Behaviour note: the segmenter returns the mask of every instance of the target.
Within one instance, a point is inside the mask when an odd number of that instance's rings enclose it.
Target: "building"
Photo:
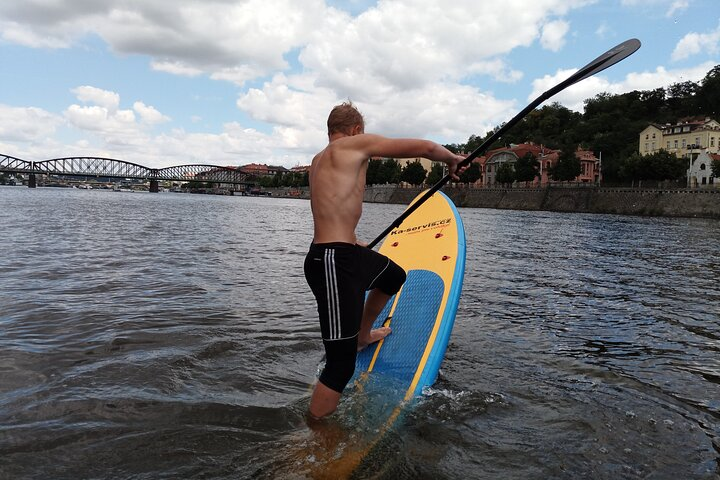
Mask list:
[[[720,161],[720,154],[707,153],[707,151],[703,151],[690,161],[688,173],[688,187],[694,187],[706,185],[720,185],[720,183],[716,182],[712,172],[712,161]]]
[[[720,152],[720,123],[708,117],[685,118],[674,124],[650,124],[639,134],[639,152],[642,156],[656,153],[662,148],[680,158],[687,158],[693,160],[703,151],[715,154]]]
[[[439,162],[434,162],[426,158],[417,157],[415,158],[400,158],[396,160],[401,167],[402,168],[411,163],[419,162],[428,174],[431,170],[433,165],[434,164]]]
[[[581,168],[581,173],[575,180],[581,183],[600,183],[602,179],[601,176],[601,166],[600,159],[597,158],[592,151],[581,149],[579,146],[575,153],[576,157],[580,160]]]
[[[478,159],[481,164],[483,175],[481,184],[486,186],[496,184],[495,175],[501,164],[508,162],[512,164],[529,153],[537,159],[539,166],[538,175],[531,184],[535,186],[547,185],[552,182],[549,173],[550,169],[557,164],[561,151],[549,148],[529,142],[521,144],[512,144],[508,147],[499,148],[488,152],[485,156]],[[600,161],[591,151],[578,148],[575,153],[581,165],[581,173],[574,181],[584,183],[597,183],[601,181]]]
[[[480,159],[482,175],[482,184],[487,186],[496,184],[496,174],[501,164],[506,163],[514,164],[519,159],[530,153],[539,161],[540,165],[539,171],[543,174],[546,181],[540,183],[547,183],[547,168],[542,168],[545,163],[549,166],[557,162],[557,155],[555,150],[548,149],[543,146],[530,142],[521,144],[512,144],[508,147],[503,147],[487,152],[484,158]],[[545,158],[552,153],[556,154],[553,162],[551,163],[549,158]]]
[[[262,176],[273,176],[278,173],[286,173],[290,171],[286,168],[281,166],[271,166],[263,164],[257,164],[254,163],[239,167],[241,172],[249,175]]]

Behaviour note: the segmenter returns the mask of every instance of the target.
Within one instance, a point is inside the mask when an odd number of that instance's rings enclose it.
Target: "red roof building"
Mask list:
[[[561,151],[549,148],[529,142],[521,144],[512,144],[508,147],[504,147],[488,151],[484,157],[480,157],[475,160],[481,163],[483,176],[479,183],[485,186],[496,184],[495,177],[497,170],[502,163],[509,162],[513,164],[528,153],[534,156],[539,164],[539,174],[532,183],[533,187],[545,185],[553,182],[549,175],[550,169],[556,165]],[[575,153],[581,164],[581,173],[575,180],[576,182],[589,183],[600,182],[600,161],[591,151],[578,148]]]

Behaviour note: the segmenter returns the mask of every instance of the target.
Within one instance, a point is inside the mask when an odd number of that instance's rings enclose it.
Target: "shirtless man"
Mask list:
[[[368,161],[370,157],[404,158],[421,157],[446,163],[453,178],[457,179],[457,166],[464,158],[431,141],[415,139],[392,139],[364,133],[364,120],[360,113],[350,102],[334,107],[327,120],[329,145],[314,157],[310,171],[311,206],[314,223],[314,238],[304,264],[305,276],[317,301],[322,336],[326,354],[326,364],[312,395],[309,408],[311,418],[318,419],[333,413],[338,405],[342,392],[354,373],[357,351],[391,334],[391,329],[386,327],[370,330],[373,323],[388,301],[400,288],[406,279],[404,270],[386,257],[358,243],[355,230],[361,216]],[[365,302],[365,293],[370,291]]]

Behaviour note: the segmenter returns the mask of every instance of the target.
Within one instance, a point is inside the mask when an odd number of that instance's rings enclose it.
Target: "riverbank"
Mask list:
[[[653,216],[713,218],[720,219],[720,189],[660,189],[552,186],[543,188],[471,188],[450,185],[442,189],[458,207],[505,209],[536,211],[571,212]],[[364,198],[365,202],[376,203],[408,204],[422,189],[415,187],[400,187],[395,185],[367,186]],[[309,198],[308,189],[277,189],[272,191],[272,196],[295,198]]]

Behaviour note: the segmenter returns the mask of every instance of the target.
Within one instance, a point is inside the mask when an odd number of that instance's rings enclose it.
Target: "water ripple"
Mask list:
[[[374,432],[364,431],[367,413],[347,399],[335,424],[339,441],[331,449],[308,432],[303,417],[321,354],[315,304],[303,278],[302,260],[312,235],[308,201],[264,198],[142,194],[0,187],[0,220],[5,227],[0,246],[0,478],[106,478],[269,478],[285,472],[301,477],[323,467],[320,459],[307,453],[318,446],[335,455]],[[461,209],[467,230],[468,253],[466,278],[455,328],[438,381],[360,466],[358,478],[715,478],[720,472],[720,264],[713,258],[720,249],[720,226],[717,221]],[[399,205],[366,205],[358,236],[369,241],[403,210]],[[316,468],[303,471],[298,460]]]

